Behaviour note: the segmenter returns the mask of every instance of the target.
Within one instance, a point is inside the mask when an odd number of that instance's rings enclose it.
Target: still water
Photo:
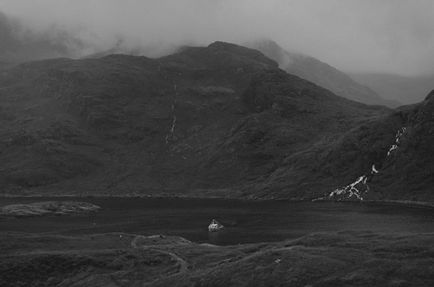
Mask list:
[[[71,198],[67,200],[87,201],[98,205],[103,208],[95,214],[0,219],[0,232],[9,231],[24,232],[74,234],[121,232],[149,235],[157,234],[176,235],[198,242],[206,242],[223,245],[253,242],[277,241],[299,237],[314,232],[349,230],[362,230],[387,233],[417,233],[434,232],[434,209],[422,208],[414,208],[392,205],[325,202],[291,202],[279,201],[253,202],[233,200],[191,199],[110,198]],[[16,203],[24,203],[49,200],[56,200],[56,198],[1,198],[0,206]],[[208,233],[207,226],[213,218],[219,221],[226,227],[222,232]]]

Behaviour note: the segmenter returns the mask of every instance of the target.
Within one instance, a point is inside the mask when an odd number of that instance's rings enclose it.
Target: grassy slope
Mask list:
[[[295,240],[289,241],[220,247],[196,244],[174,237],[165,238],[155,237],[146,239],[127,234],[103,234],[72,237],[68,236],[17,234],[0,234],[0,241],[2,249],[0,269],[0,281],[2,286],[142,286],[147,283],[151,286],[338,286],[432,286],[434,275],[433,265],[434,261],[434,234],[407,235],[403,234],[387,235],[365,232],[314,233]]]

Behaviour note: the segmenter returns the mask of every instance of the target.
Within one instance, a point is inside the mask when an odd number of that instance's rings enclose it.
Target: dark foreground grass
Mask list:
[[[295,240],[273,243],[265,243],[230,246],[217,246],[193,243],[177,237],[156,237],[148,238],[127,234],[116,233],[68,237],[53,235],[35,235],[19,233],[0,233],[0,286],[213,286],[434,286],[434,234],[380,234],[368,232],[315,233]]]

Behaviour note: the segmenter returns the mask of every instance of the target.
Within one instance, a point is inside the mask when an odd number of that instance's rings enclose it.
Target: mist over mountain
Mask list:
[[[368,86],[386,99],[394,101],[398,101],[404,104],[413,104],[421,101],[424,99],[424,95],[428,94],[434,87],[434,75],[410,76],[406,76],[390,74],[381,74],[366,73],[362,74],[352,74],[351,77],[367,86]]]
[[[156,43],[143,46],[139,44],[132,46],[126,40],[119,36],[116,42],[110,43],[109,47],[100,48],[82,40],[72,33],[55,25],[42,31],[33,30],[17,19],[9,17],[0,12],[0,35],[1,39],[0,54],[0,69],[3,66],[27,61],[63,57],[75,58],[80,57],[100,57],[112,54],[145,55],[149,57],[157,57],[169,54],[177,50],[181,46]],[[335,93],[350,99],[370,104],[378,104],[390,106],[399,106],[398,101],[405,96],[400,85],[393,85],[402,93],[393,93],[395,97],[390,96],[393,91],[386,91],[380,87],[382,80],[376,82],[365,77],[360,82],[366,82],[382,93],[386,93],[387,100],[382,99],[372,90],[355,82],[345,74],[335,68],[312,57],[286,51],[271,41],[254,41],[247,45],[260,50],[273,59],[279,62],[280,66],[288,72],[299,76],[331,90]],[[417,85],[424,88],[426,85]],[[415,90],[416,95],[419,90]]]
[[[0,11],[0,62],[7,63],[16,63],[34,60],[63,57],[76,57],[83,46],[79,39],[75,38],[65,30],[56,29],[55,27],[41,32],[34,31],[29,27],[24,25],[18,20],[9,17]]]
[[[387,100],[382,98],[375,92],[371,89],[358,83],[343,72],[319,60],[309,56],[298,53],[286,51],[275,42],[270,40],[263,40],[249,43],[248,42],[247,46],[258,49],[267,56],[279,63],[280,68],[291,74],[298,76],[330,90],[336,94],[349,99],[368,104],[375,104],[396,107],[400,103],[395,99]]]
[[[68,38],[77,39],[83,45],[78,52],[79,56],[110,50],[120,43],[123,50],[136,50],[145,47],[155,47],[159,50],[167,46],[166,54],[171,53],[170,48],[188,45],[204,46],[218,40],[240,44],[262,38],[273,39],[285,48],[316,58],[342,71],[348,72],[389,73],[407,75],[432,74],[434,65],[433,55],[434,45],[433,18],[434,2],[422,0],[416,5],[406,0],[364,1],[339,1],[293,0],[289,1],[273,0],[267,1],[257,0],[213,1],[191,0],[170,1],[152,0],[143,1],[129,0],[124,1],[110,0],[77,1],[59,0],[21,1],[3,0],[0,4],[0,10],[9,17],[17,20],[23,26],[34,34],[43,34],[55,39],[60,38],[56,34],[68,33]],[[141,54],[147,56],[163,56],[151,48],[153,55]],[[67,46],[74,51],[72,43]]]
[[[174,52],[181,47],[191,43],[208,43],[208,38],[187,37],[169,40],[170,37],[150,37],[150,41],[143,41],[139,35],[134,36],[130,33],[117,32],[97,34],[90,26],[63,23],[59,20],[43,24],[35,14],[36,19],[31,21],[19,15],[14,16],[0,12],[0,69],[4,66],[27,61],[63,57],[73,58],[88,57],[99,57],[116,53],[157,58]],[[332,61],[327,63],[317,60],[314,56],[323,54],[315,50],[309,55],[310,48],[303,46],[303,40],[292,41],[286,45],[292,52],[286,51],[274,43],[263,41],[258,41],[262,36],[260,32],[256,35],[246,34],[237,38],[232,37],[236,43],[249,42],[248,46],[259,49],[267,55],[278,62],[280,66],[288,72],[299,76],[326,88],[343,97],[370,104],[378,104],[395,107],[401,104],[415,103],[423,99],[423,95],[432,89],[433,76],[425,71],[420,76],[404,76],[409,73],[408,68],[396,70],[397,74],[371,73],[350,73],[350,77],[335,66]],[[345,71],[356,69],[345,67]],[[372,71],[379,70],[372,67]],[[293,52],[295,49],[302,52]],[[282,38],[276,34],[277,39]]]

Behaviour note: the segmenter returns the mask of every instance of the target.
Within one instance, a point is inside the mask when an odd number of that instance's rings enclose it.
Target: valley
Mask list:
[[[374,283],[383,286],[430,286],[434,277],[432,273],[433,217],[432,209],[357,202],[321,202],[249,201],[213,199],[135,198],[87,198],[89,203],[101,208],[93,213],[36,216],[30,217],[0,217],[0,245],[2,252],[0,256],[0,285],[5,286],[249,286],[268,286],[272,284],[290,284],[294,286],[340,286],[357,285],[368,286]],[[226,226],[220,232],[208,232],[207,227],[212,218],[216,218]],[[0,200],[0,205],[35,202],[35,198],[11,198]],[[42,200],[54,202],[62,198],[43,198]],[[71,202],[82,198],[70,198]]]
[[[20,1],[0,0],[0,287],[236,287],[298,286],[303,287],[434,287],[434,1],[317,1],[295,0],[240,1],[162,0],[132,1],[104,0],[80,1],[58,0]]]

